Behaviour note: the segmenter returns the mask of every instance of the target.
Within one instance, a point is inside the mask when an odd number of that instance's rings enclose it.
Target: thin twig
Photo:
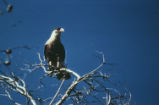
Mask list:
[[[62,97],[56,104],[57,105],[61,105],[69,96],[72,91],[75,87],[80,81],[79,80],[75,80],[75,82],[74,80],[66,91],[64,95]]]
[[[65,79],[63,79],[60,86],[59,87],[56,93],[49,104],[50,105],[52,105],[55,99],[59,93],[61,88],[62,88],[62,87],[64,83]]]
[[[31,95],[29,93],[26,88],[26,86],[24,80],[23,80],[19,78],[18,77],[18,81],[14,80],[15,79],[8,76],[0,75],[0,82],[7,84],[10,88],[11,89],[14,91],[15,91],[23,95],[28,98],[33,105],[37,105],[35,101]]]
[[[5,91],[9,99],[16,105],[22,105],[18,103],[19,102],[14,101],[9,92],[5,89]]]
[[[98,70],[105,64],[105,60],[104,55],[103,53],[99,53],[102,55],[103,59],[102,63],[96,68],[90,72],[86,74],[81,77],[76,73],[71,70],[70,69],[70,73],[74,73],[74,74],[77,78],[77,79],[73,81],[71,85],[70,85],[65,93],[62,97],[56,104],[56,105],[60,105],[68,98],[70,94],[76,86],[78,84],[82,81],[87,79],[89,76],[93,74]]]
[[[41,58],[40,53],[37,53],[40,61],[40,64],[43,69],[45,73],[49,74],[53,71],[49,71],[46,69],[42,59]]]

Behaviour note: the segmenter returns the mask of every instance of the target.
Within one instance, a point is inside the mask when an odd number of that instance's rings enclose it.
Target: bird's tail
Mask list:
[[[64,63],[65,62],[57,62],[56,64],[52,64],[52,62],[50,62],[49,65],[49,70],[54,72],[52,73],[55,74],[56,74],[58,80],[62,80],[65,79],[66,80],[71,78],[70,73],[69,73],[65,70],[64,69],[62,70],[59,69],[64,68],[66,69],[66,67]],[[55,65],[57,66],[54,66]]]
[[[58,80],[63,80],[63,79],[67,80],[71,78],[70,73],[66,72],[68,71],[61,70],[63,71],[60,70],[56,75]]]
[[[59,69],[59,71],[56,75],[58,79],[58,80],[62,80],[65,79],[66,80],[71,78],[70,73],[69,73],[65,70],[60,70],[61,68],[65,68],[66,70],[66,67],[64,63],[65,62],[57,62],[57,66]]]

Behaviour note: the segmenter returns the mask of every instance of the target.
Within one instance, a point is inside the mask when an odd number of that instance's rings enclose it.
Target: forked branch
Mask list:
[[[18,93],[20,93],[20,94],[25,96],[33,105],[37,105],[35,100],[33,98],[29,93],[26,88],[26,86],[24,80],[23,80],[19,78],[16,80],[15,79],[8,76],[0,75],[0,82],[8,85],[10,89]],[[12,99],[8,91],[5,91],[7,94],[9,98],[9,99],[13,100]]]
[[[103,55],[103,53],[99,53],[102,55],[103,60],[101,64],[96,68],[90,72],[80,77],[79,74],[78,74],[71,70],[68,71],[73,74],[77,77],[77,79],[73,81],[66,91],[62,97],[56,104],[56,105],[60,105],[69,97],[71,92],[73,91],[76,86],[77,85],[81,82],[87,79],[89,78],[87,77],[89,77],[102,67],[105,63],[104,53]],[[67,69],[66,70],[67,72]]]

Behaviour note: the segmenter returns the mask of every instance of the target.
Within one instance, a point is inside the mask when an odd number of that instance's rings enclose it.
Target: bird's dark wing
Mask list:
[[[62,61],[63,62],[65,58],[65,50],[63,45],[61,44],[59,44],[59,53],[60,61]]]
[[[44,48],[44,55],[46,60],[48,61],[48,45],[45,45]]]

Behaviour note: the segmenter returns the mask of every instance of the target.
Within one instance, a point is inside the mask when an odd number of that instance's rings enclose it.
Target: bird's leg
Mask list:
[[[52,63],[53,62],[49,61],[49,70],[53,71],[52,70]]]
[[[56,65],[57,69],[61,68],[58,66],[60,66],[59,57],[57,57],[57,67]]]
[[[51,72],[47,75],[51,76],[52,76],[52,75],[54,71],[54,69],[52,65],[53,65],[51,61],[49,61],[48,64],[49,69]]]
[[[64,76],[63,75],[60,70],[60,64],[59,57],[57,57],[57,62],[56,67],[58,68],[56,68],[58,72],[57,71],[56,77],[57,75],[58,80],[62,80],[60,79]]]
[[[50,62],[49,60],[49,66],[53,65],[52,64],[51,60]]]

